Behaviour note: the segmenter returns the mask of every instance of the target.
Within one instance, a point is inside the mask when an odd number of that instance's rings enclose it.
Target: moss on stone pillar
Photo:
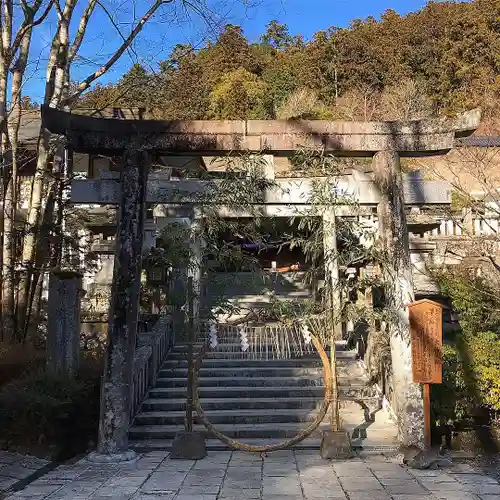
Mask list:
[[[139,308],[140,280],[146,200],[147,173],[150,161],[148,153],[143,151],[127,151],[124,156],[124,164],[121,176],[121,189],[118,224],[110,305],[108,332],[108,345],[101,391],[101,411],[99,429],[98,454],[105,455],[127,456],[128,440],[128,432],[130,420],[131,390]]]

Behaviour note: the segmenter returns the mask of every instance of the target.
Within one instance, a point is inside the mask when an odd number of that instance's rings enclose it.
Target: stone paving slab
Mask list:
[[[132,465],[94,465],[83,459],[71,465],[63,465],[32,482],[23,490],[9,493],[6,499],[60,500],[268,500],[421,500],[500,500],[500,485],[496,479],[485,474],[480,468],[466,464],[458,464],[444,470],[409,470],[400,465],[394,457],[380,453],[369,453],[351,460],[330,462],[320,459],[318,452],[300,451],[286,451],[262,456],[239,452],[217,452],[200,461],[171,460],[167,452],[154,451],[144,454]],[[10,467],[14,465],[0,454],[0,466]]]
[[[21,454],[0,450],[0,494],[10,488],[21,480],[24,480],[42,468],[49,464],[49,461],[35,457],[27,456]]]

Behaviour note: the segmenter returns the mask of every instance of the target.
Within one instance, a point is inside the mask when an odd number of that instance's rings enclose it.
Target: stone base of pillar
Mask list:
[[[173,443],[170,455],[170,459],[199,460],[205,458],[207,454],[204,434],[200,432],[181,432],[177,434]]]
[[[321,458],[329,460],[336,459],[344,459],[353,458],[355,454],[352,449],[349,432],[340,430],[342,431],[324,431],[322,437],[320,452]]]
[[[87,457],[87,460],[92,463],[101,464],[113,464],[132,463],[138,460],[139,457],[135,451],[131,450],[126,450],[128,451],[118,453],[106,454],[95,452],[90,453]]]

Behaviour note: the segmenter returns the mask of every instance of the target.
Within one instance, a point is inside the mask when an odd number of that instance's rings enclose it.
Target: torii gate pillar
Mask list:
[[[89,460],[96,462],[121,462],[134,459],[135,452],[128,450],[128,435],[130,420],[132,383],[139,308],[141,262],[144,232],[147,178],[150,162],[149,152],[141,151],[126,151],[123,157],[124,164],[121,176],[121,190],[115,255],[108,330],[108,346],[101,388],[101,411],[97,452],[90,455]]]
[[[395,319],[389,321],[393,379],[393,399],[392,403],[397,419],[399,439],[404,446],[415,445],[424,449],[424,420],[423,401],[420,386],[412,381],[412,360],[410,326],[407,304],[414,300],[414,292],[404,200],[403,185],[399,154],[394,151],[382,151],[374,154],[373,165],[375,181],[380,190],[380,200],[378,206],[379,230],[386,256],[386,261],[382,266],[385,279],[387,307]]]

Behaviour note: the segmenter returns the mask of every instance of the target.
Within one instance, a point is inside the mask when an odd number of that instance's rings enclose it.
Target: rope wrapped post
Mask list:
[[[336,351],[335,336],[333,331],[330,338],[330,362],[332,377],[332,386],[333,392],[332,396],[331,413],[331,424],[333,432],[338,432],[340,429],[340,417],[339,413],[338,390],[338,385],[336,359]]]
[[[194,313],[194,307],[193,278],[189,276],[187,284],[188,320],[188,336],[187,340],[188,368],[187,393],[185,431],[178,433],[173,443],[170,458],[173,459],[178,459],[197,460],[205,458],[207,454],[204,433],[195,431],[193,429],[194,386],[195,382],[195,372],[194,351],[193,347],[195,330]]]
[[[330,352],[330,363],[332,376],[333,398],[331,409],[331,426],[333,432],[338,432],[340,428],[339,408],[338,401],[335,343],[336,338],[341,332],[340,314],[342,307],[342,294],[339,285],[340,281],[338,257],[337,236],[337,223],[336,219],[335,206],[331,206],[323,213],[323,242],[325,266],[326,273],[325,278],[327,285],[328,295],[327,299],[330,313],[325,319],[324,332],[324,339],[325,345],[329,342]],[[319,325],[320,329],[324,325]]]
[[[336,348],[335,341],[336,337],[334,333],[333,325],[328,326],[327,322],[327,331],[330,332],[330,361],[332,381],[331,422],[331,430],[327,430],[323,432],[321,441],[320,454],[323,459],[341,459],[350,458],[354,456],[351,444],[350,436],[348,432],[341,429],[340,422],[338,394],[337,383],[338,383],[336,365]]]
[[[330,359],[327,358],[329,369],[331,390],[330,429],[323,431],[320,452],[322,458],[327,459],[341,459],[350,458],[354,456],[351,444],[349,432],[341,429],[340,420],[337,381],[336,348],[335,341],[337,337],[335,333],[333,320],[334,314],[321,317],[310,317],[308,321],[311,327],[320,337],[321,342],[325,349],[330,349]],[[303,330],[303,336],[309,335],[309,329],[304,323]]]
[[[194,371],[193,361],[194,321],[193,286],[193,278],[189,276],[187,289],[188,295],[188,347],[187,351],[188,377],[187,397],[186,414],[186,431],[190,433],[193,431],[193,369]]]

